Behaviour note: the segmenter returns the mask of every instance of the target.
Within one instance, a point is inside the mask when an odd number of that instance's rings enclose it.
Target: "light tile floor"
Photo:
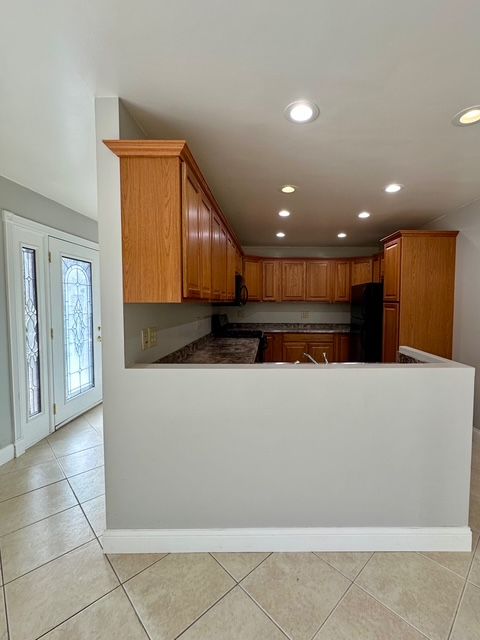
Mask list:
[[[101,546],[105,522],[102,410],[99,406],[29,450],[25,455],[0,467],[0,640],[31,640],[42,637],[48,640],[247,640],[426,640],[480,640],[480,438],[475,435],[471,495],[471,525],[474,531],[474,552],[461,554],[375,553],[259,553],[104,555]]]

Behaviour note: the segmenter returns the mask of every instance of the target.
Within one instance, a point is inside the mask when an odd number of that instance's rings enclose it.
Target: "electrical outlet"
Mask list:
[[[301,312],[301,318],[304,320],[308,320],[310,317],[310,312],[308,311],[305,311]]]
[[[157,328],[155,327],[149,327],[148,330],[148,336],[149,348],[153,347],[157,345]]]
[[[142,350],[144,350],[148,349],[150,345],[149,342],[149,329],[147,328],[148,329],[143,329],[141,332],[141,346]]]

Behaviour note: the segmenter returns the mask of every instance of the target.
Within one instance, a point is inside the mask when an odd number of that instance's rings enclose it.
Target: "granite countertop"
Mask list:
[[[233,329],[242,328],[240,329],[260,330],[266,333],[350,333],[350,324],[338,323],[233,323],[229,326]]]
[[[256,358],[260,340],[257,338],[231,338],[215,337],[210,334],[164,357],[156,362],[156,364],[254,364]]]

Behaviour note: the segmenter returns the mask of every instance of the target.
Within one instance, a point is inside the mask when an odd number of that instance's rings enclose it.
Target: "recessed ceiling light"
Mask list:
[[[347,236],[348,235],[344,232],[341,232],[337,234],[337,237],[340,238],[346,238]]]
[[[395,193],[400,191],[403,187],[404,186],[398,183],[391,183],[386,186],[384,190],[388,193]]]
[[[295,124],[302,124],[311,122],[317,118],[319,114],[319,108],[312,102],[304,100],[299,100],[288,104],[284,111],[286,118]]]
[[[457,113],[452,120],[453,124],[460,126],[468,126],[480,122],[480,104],[475,106],[469,107]]]
[[[370,213],[366,211],[363,211],[358,214],[358,216],[359,218],[364,219],[369,218],[371,214]]]
[[[285,237],[285,233],[280,231],[281,232],[277,232],[276,235],[279,238],[281,238]]]
[[[278,215],[281,217],[288,217],[290,216],[290,212],[286,210],[282,210],[278,212]]]
[[[281,191],[286,194],[290,194],[296,191],[296,186],[288,184],[281,186]]]

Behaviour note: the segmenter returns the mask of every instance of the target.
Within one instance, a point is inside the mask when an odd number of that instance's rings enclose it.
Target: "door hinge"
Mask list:
[[[57,406],[55,402],[53,405],[53,415],[56,415],[57,411]]]
[[[50,331],[51,339],[53,339],[54,335],[53,329],[52,327]]]
[[[48,262],[51,263],[52,261],[52,256],[51,251],[48,251]]]

